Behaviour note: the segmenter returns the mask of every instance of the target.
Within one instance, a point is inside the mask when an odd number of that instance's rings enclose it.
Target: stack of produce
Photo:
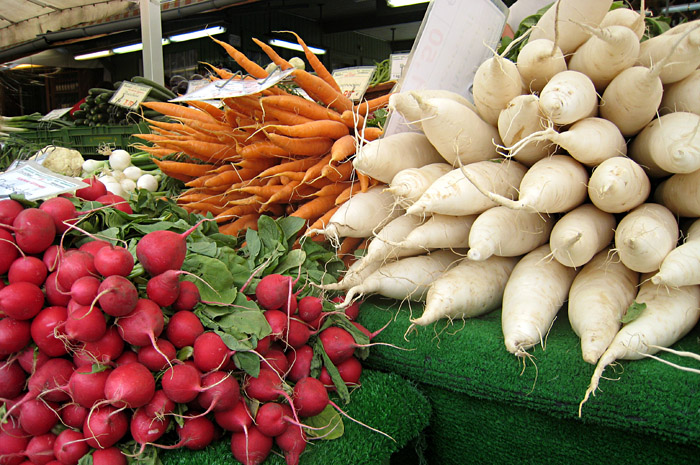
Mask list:
[[[393,94],[389,106],[414,125],[415,132],[390,135],[362,147],[352,162],[358,171],[388,184],[395,201],[407,213],[392,220],[373,237],[363,258],[354,264],[341,283],[328,287],[347,289],[346,306],[357,296],[370,293],[425,302],[423,315],[412,319],[414,325],[428,325],[442,318],[457,319],[477,316],[501,308],[504,343],[510,354],[529,357],[528,349],[543,343],[556,315],[568,299],[569,320],[581,341],[582,359],[597,366],[583,401],[595,391],[606,366],[619,359],[640,359],[669,347],[694,327],[700,316],[700,269],[696,221],[700,214],[695,190],[700,174],[700,126],[698,82],[700,59],[700,21],[682,24],[643,42],[644,17],[626,7],[609,11],[612,1],[578,2],[561,0],[543,14],[514,62],[497,54],[478,67],[473,84],[474,106],[458,95],[443,91],[412,91]],[[431,150],[441,156],[439,163],[422,159],[411,151],[420,142],[428,147],[418,151],[423,157]],[[345,234],[332,224],[324,231],[332,236]],[[679,242],[686,221],[693,225]],[[412,166],[398,166],[397,159]]]
[[[144,102],[142,107],[160,112],[174,121],[165,123],[148,119],[152,133],[136,135],[151,143],[138,148],[151,152],[163,173],[183,181],[186,187],[178,198],[178,203],[189,211],[213,215],[223,233],[234,235],[250,227],[255,228],[259,217],[264,214],[275,216],[289,215],[304,219],[310,228],[322,227],[333,212],[356,192],[365,192],[380,181],[354,172],[351,159],[358,146],[379,136],[382,129],[366,125],[375,110],[387,105],[388,95],[356,105],[343,95],[334,79],[315,56],[307,49],[306,58],[317,74],[312,74],[302,69],[294,69],[291,83],[283,83],[254,94],[223,99],[221,108],[204,101],[190,101],[187,106],[172,103]],[[269,73],[228,44],[216,39],[250,76],[257,79],[267,78]],[[256,41],[276,65],[285,70],[294,67],[281,58],[266,44]],[[213,68],[221,79],[241,79],[224,70]],[[298,95],[303,90],[312,100]]]

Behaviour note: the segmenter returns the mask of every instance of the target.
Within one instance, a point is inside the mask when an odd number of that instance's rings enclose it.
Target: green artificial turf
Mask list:
[[[300,459],[300,465],[373,465],[388,464],[392,455],[417,438],[426,427],[431,415],[430,403],[414,384],[395,374],[378,372],[373,370],[365,370],[361,377],[362,386],[351,394],[351,401],[344,409],[350,416],[391,436],[394,440],[355,423],[345,418],[344,423],[345,430],[342,437],[332,440],[316,440],[309,444]],[[201,452],[182,449],[161,452],[162,465],[218,465],[239,464],[232,456],[230,448],[230,434],[226,434],[223,438]],[[285,465],[283,456],[272,453],[264,463],[266,465]]]
[[[382,346],[373,347],[367,364],[373,368],[397,373],[420,384],[433,405],[428,440],[431,463],[446,464],[497,463],[540,463],[590,463],[594,460],[615,458],[612,463],[630,463],[644,457],[640,463],[698,463],[700,453],[700,375],[678,370],[654,360],[623,361],[617,366],[606,369],[604,376],[616,379],[602,379],[598,392],[583,405],[582,416],[578,416],[579,405],[589,384],[594,367],[581,359],[579,342],[562,310],[547,337],[545,350],[540,347],[530,350],[533,357],[525,363],[505,350],[500,323],[500,312],[451,324],[445,321],[409,330],[409,312],[421,315],[422,305],[416,304],[399,306],[396,302],[373,298],[363,305],[359,321],[373,332],[393,320],[373,341],[395,344],[405,350]],[[700,329],[696,328],[673,348],[700,353]],[[663,359],[700,369],[700,362],[666,354]],[[522,459],[543,448],[543,455],[533,455],[529,462]],[[512,457],[501,462],[500,455]]]

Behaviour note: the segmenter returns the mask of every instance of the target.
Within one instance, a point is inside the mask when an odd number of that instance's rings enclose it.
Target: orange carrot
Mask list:
[[[229,235],[236,236],[240,233],[248,229],[252,229],[257,230],[257,226],[258,220],[261,215],[258,213],[251,213],[242,216],[236,220],[230,223],[225,224],[219,227],[219,231],[224,234]]]
[[[295,125],[314,121],[313,119],[303,116],[297,113],[274,106],[261,101],[261,105],[264,113],[263,119],[266,123],[270,121],[270,119],[278,119],[281,123],[289,125]]]
[[[292,155],[289,151],[270,141],[266,139],[266,141],[257,142],[239,147],[238,153],[243,159],[265,157],[286,157]]]
[[[302,218],[308,221],[313,222],[320,217],[327,211],[335,206],[335,196],[329,195],[315,198],[314,199],[304,203],[290,215],[301,218]]]
[[[330,150],[331,157],[331,161],[335,162],[339,162],[344,160],[356,152],[356,148],[355,137],[349,134],[336,140],[333,144]]]
[[[207,187],[205,184],[207,180],[217,175],[208,171],[207,173],[194,178],[190,180],[185,182],[185,186],[189,188],[203,188]]]
[[[257,205],[252,204],[248,205],[236,205],[228,208],[214,216],[217,223],[234,220],[244,215],[256,212],[258,207]]]
[[[219,78],[224,79],[229,79],[236,75],[235,74],[231,72],[221,68],[219,68],[209,63],[203,62],[202,63],[211,69]]]
[[[179,205],[189,211],[196,210],[203,212],[208,212],[214,215],[218,215],[225,210],[224,206],[213,203],[202,201],[197,202],[183,203]]]
[[[272,105],[295,113],[310,119],[316,120],[329,119],[337,121],[342,121],[340,113],[297,95],[288,94],[286,95],[275,95],[262,97],[260,101],[263,106],[268,105]]]
[[[340,205],[349,199],[351,196],[360,191],[360,187],[359,183],[352,183],[349,187],[345,189],[342,193],[338,195],[335,201],[336,205]]]
[[[236,168],[245,169],[256,170],[260,172],[276,164],[278,160],[271,158],[245,158],[236,164]]]
[[[365,192],[369,189],[370,181],[370,177],[358,171],[355,172],[360,185],[360,188],[361,192]]]
[[[230,186],[235,183],[241,182],[252,178],[258,174],[259,170],[251,170],[241,169],[239,170],[234,170],[222,172],[207,180],[204,184],[206,187],[210,187],[224,185]]]
[[[333,182],[337,182],[350,179],[354,170],[353,164],[351,162],[347,161],[338,165],[329,164],[324,167],[321,172],[321,175],[326,178]]]
[[[178,151],[162,147],[149,146],[141,144],[135,144],[134,147],[138,150],[147,152],[155,158],[160,159]]]
[[[309,96],[315,100],[321,101],[324,105],[328,106],[342,113],[343,111],[353,109],[353,102],[343,94],[332,87],[321,78],[304,70],[295,69],[292,74],[296,82]]]
[[[366,127],[358,132],[359,136],[365,141],[372,141],[378,139],[383,133],[383,129],[376,127]]]
[[[330,219],[333,215],[339,208],[341,206],[337,205],[329,209],[325,213],[309,226],[308,230],[323,230],[329,223]]]
[[[216,106],[204,101],[198,101],[188,101],[187,103],[191,106],[207,113],[220,122],[223,121],[224,115],[224,111]]]
[[[225,144],[192,140],[185,141],[168,141],[169,145],[177,147],[189,156],[207,162],[221,162],[238,159],[239,156],[237,152],[236,147]]]
[[[340,245],[336,252],[337,255],[341,257],[345,255],[352,254],[361,243],[366,239],[364,238],[347,237],[342,240]]]
[[[321,177],[321,173],[323,168],[331,162],[331,157],[330,153],[319,160],[314,158],[317,162],[315,164],[306,169],[305,176],[303,182],[308,183],[316,179]]]
[[[258,79],[266,78],[269,74],[260,66],[251,60],[244,54],[231,45],[212,37],[215,42],[223,47],[228,54],[250,75]]]
[[[281,189],[271,196],[268,199],[265,203],[261,208],[261,211],[264,211],[269,204],[274,203],[288,203],[291,198],[294,191],[300,184],[298,181],[292,181],[284,185],[283,184]]]
[[[218,121],[209,114],[200,110],[186,106],[168,102],[144,101],[141,105],[170,117],[177,118],[188,118],[198,120],[204,122],[212,122],[217,123]]]
[[[355,128],[361,130],[365,125],[365,117],[362,115],[352,110],[346,110],[341,114],[341,118],[346,125],[351,128]]]
[[[259,176],[263,178],[290,171],[292,172],[297,171],[304,171],[317,163],[317,160],[312,157],[306,157],[275,165],[261,172]]]
[[[387,105],[388,104],[391,93],[387,93],[369,100],[365,100],[362,102],[354,106],[353,110],[361,115],[367,115],[372,112]]]
[[[279,31],[282,32],[287,32],[294,35],[298,43],[303,49],[308,62],[319,77],[320,77],[332,87],[336,90],[340,92],[340,88],[330,72],[309,48],[299,35],[292,31]]]
[[[349,134],[349,128],[343,123],[331,120],[317,120],[304,123],[287,126],[283,125],[266,125],[266,128],[273,128],[275,133],[290,137],[329,137],[333,139],[338,139]]]
[[[262,48],[263,52],[270,58],[272,62],[283,70],[290,69],[294,67],[289,62],[278,55],[270,46],[259,40],[255,38],[251,38],[255,43]]]
[[[336,196],[343,192],[348,186],[348,184],[343,182],[332,182],[320,188],[313,196],[319,197],[331,195]]]
[[[265,185],[261,186],[249,186],[240,188],[239,191],[247,193],[256,196],[260,197],[266,200],[269,199],[278,192],[285,187],[282,185]]]
[[[326,137],[304,137],[294,138],[272,133],[267,133],[268,139],[274,144],[291,154],[302,156],[321,156],[328,153],[333,143],[333,139]]]
[[[214,165],[208,164],[201,164],[186,162],[180,162],[174,161],[153,159],[154,162],[163,173],[173,178],[181,180],[185,182],[189,180],[206,174],[210,169],[214,168]]]

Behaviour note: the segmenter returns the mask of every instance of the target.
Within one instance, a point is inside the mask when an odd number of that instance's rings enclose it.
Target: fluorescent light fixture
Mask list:
[[[88,60],[93,59],[100,58],[112,55],[112,51],[110,50],[101,50],[103,51],[99,51],[80,55],[74,56],[75,61],[76,60]]]
[[[175,35],[169,37],[171,42],[181,42],[201,38],[222,33],[226,32],[225,28],[221,26],[215,26],[192,32]]]
[[[426,3],[430,0],[387,0],[387,2],[388,6],[393,7],[402,7],[416,4],[425,3]]]
[[[276,39],[271,39],[268,41],[269,45],[280,47],[303,52],[304,50],[299,44],[290,42],[284,40]],[[326,53],[326,50],[321,48],[311,47],[310,46],[307,48],[317,55],[321,55]]]
[[[143,49],[142,43],[135,43],[137,44],[132,44],[112,49],[112,52],[116,54],[121,54],[139,51]],[[167,45],[170,43],[170,39],[164,38],[162,40],[162,45]]]
[[[20,70],[36,68],[42,67],[42,65],[34,64],[24,63],[22,64],[18,64],[11,66],[12,71],[13,70]]]

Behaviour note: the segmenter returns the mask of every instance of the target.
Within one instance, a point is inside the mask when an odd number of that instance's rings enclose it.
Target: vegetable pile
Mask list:
[[[303,219],[261,217],[258,227],[239,239],[220,233],[214,222],[141,190],[131,203],[93,202],[93,186],[77,191],[75,197],[55,197],[36,204],[19,199],[0,199],[0,457],[4,465],[25,463],[74,465],[89,458],[94,465],[127,463],[127,456],[143,463],[157,463],[157,450],[180,448],[198,450],[217,440],[229,440],[233,456],[243,464],[260,464],[273,449],[285,455],[288,464],[296,463],[309,440],[338,438],[343,433],[342,405],[350,401],[350,390],[358,387],[371,333],[354,322],[360,305],[338,312],[317,287],[335,281],[344,264],[331,252],[311,240],[298,241]]]
[[[471,318],[501,308],[505,350],[519,357],[530,357],[529,349],[544,342],[553,321],[568,299],[569,320],[581,341],[582,359],[596,366],[582,405],[595,390],[606,366],[619,359],[636,360],[666,349],[690,331],[700,319],[700,269],[695,237],[699,212],[696,189],[700,166],[700,116],[697,112],[700,53],[700,21],[681,24],[644,41],[644,16],[628,8],[611,9],[612,1],[579,2],[560,0],[544,12],[514,61],[496,53],[477,68],[473,84],[474,104],[454,93],[438,90],[416,90],[392,94],[388,107],[408,120],[412,131],[388,135],[363,146],[353,158],[355,170],[389,185],[394,211],[405,208],[405,215],[388,216],[369,242],[366,255],[352,266],[342,281],[329,287],[348,291],[341,309],[363,294],[376,293],[398,300],[425,301],[423,313],[412,318],[413,325],[423,326],[444,319]],[[348,233],[332,225],[325,230],[329,236],[343,236]]]

